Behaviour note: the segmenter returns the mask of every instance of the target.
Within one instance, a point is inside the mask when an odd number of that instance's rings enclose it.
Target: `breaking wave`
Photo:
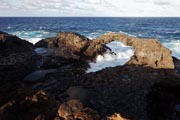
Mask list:
[[[96,62],[91,62],[89,63],[90,67],[86,72],[88,73],[93,72],[95,72],[103,69],[109,67],[113,67],[123,65],[130,60],[131,56],[135,53],[134,52],[133,48],[129,46],[125,46],[124,44],[119,41],[113,41],[106,45],[110,48],[111,48],[111,51],[107,51],[106,53],[102,55],[98,55],[95,61]]]

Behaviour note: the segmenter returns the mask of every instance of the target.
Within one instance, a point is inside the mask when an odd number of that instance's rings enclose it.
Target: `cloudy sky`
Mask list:
[[[0,16],[108,16],[129,17],[138,16],[142,17],[155,16],[153,17],[160,16],[158,17],[167,16],[180,16],[180,0],[0,0]]]

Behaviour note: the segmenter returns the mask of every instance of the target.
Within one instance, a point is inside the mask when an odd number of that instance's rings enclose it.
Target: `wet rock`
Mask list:
[[[34,80],[34,82],[44,77],[48,74],[53,73],[57,71],[56,69],[48,69],[46,70],[39,70],[34,72],[30,74],[24,78],[25,81],[29,81],[33,82]]]

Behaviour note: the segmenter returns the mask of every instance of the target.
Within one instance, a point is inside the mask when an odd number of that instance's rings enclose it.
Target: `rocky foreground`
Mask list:
[[[0,32],[0,120],[84,120],[180,120],[180,61],[176,58],[171,56],[171,51],[163,46],[155,39],[142,39],[129,36],[123,34],[111,33],[103,35],[98,38],[91,40],[79,34],[70,32],[59,32],[56,37],[44,39],[33,45],[30,43],[17,37],[4,32]],[[120,41],[126,45],[134,47],[134,54],[128,62],[122,66],[107,68],[97,72],[87,74],[86,71],[89,66],[88,62],[95,60],[96,56],[112,50],[105,45],[115,40]],[[46,54],[39,54],[34,51],[40,48],[46,49]],[[37,71],[29,77],[26,77],[34,71]]]

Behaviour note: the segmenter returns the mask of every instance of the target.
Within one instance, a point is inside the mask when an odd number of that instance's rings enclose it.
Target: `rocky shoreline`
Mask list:
[[[145,39],[133,37],[124,34],[112,33],[105,34],[95,39],[91,40],[77,33],[69,32],[59,32],[56,37],[44,39],[34,45],[13,35],[4,32],[0,32],[0,120],[84,120],[166,120],[176,120],[180,119],[180,95],[178,92],[180,89],[180,60],[171,56],[171,51],[163,46],[155,39]],[[134,48],[134,54],[128,62],[124,66],[110,67],[97,72],[85,73],[89,66],[89,61],[94,61],[97,55],[102,55],[107,51],[111,51],[111,49],[105,45],[116,40]],[[44,49],[46,53],[44,54],[35,52],[35,50],[40,48]],[[35,72],[28,79],[24,79],[33,72]]]

